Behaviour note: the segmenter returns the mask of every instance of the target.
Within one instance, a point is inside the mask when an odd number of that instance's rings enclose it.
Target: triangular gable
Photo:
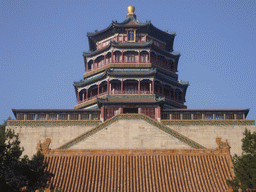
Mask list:
[[[121,114],[116,116],[112,118],[97,126],[93,129],[89,131],[86,132],[78,137],[59,147],[59,149],[69,149],[88,138],[94,136],[92,135],[97,134],[102,130],[107,128],[112,125],[111,124],[115,123],[120,120],[141,120],[149,124],[159,130],[160,130],[159,135],[161,131],[167,133],[170,137],[169,136],[170,140],[172,137],[177,139],[181,142],[187,145],[184,146],[189,146],[193,148],[199,149],[206,148],[201,145],[182,135],[159,122],[143,114]],[[133,121],[129,123],[132,125]],[[144,139],[147,143],[146,138]],[[105,142],[103,141],[97,141],[100,142]],[[137,125],[138,127],[139,129],[139,125]],[[83,147],[86,148],[86,147],[87,146]],[[180,148],[182,147],[177,147]]]
[[[151,125],[146,122],[142,120],[118,120],[118,121],[110,125],[87,138],[73,145],[70,149],[164,149],[168,148],[179,149],[191,149],[192,147],[183,142],[169,134],[152,125]]]

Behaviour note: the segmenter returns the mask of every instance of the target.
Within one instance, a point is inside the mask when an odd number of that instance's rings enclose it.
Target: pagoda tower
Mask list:
[[[118,114],[127,113],[142,113],[160,121],[162,109],[187,108],[184,104],[188,83],[178,81],[177,71],[180,54],[173,52],[173,46],[175,34],[160,30],[153,26],[150,21],[143,23],[138,21],[134,12],[136,8],[129,6],[126,20],[121,23],[114,21],[104,30],[86,34],[88,35],[90,52],[83,53],[85,65],[85,72],[81,81],[74,83],[77,99],[77,104],[74,109],[101,109],[101,120],[104,121]]]

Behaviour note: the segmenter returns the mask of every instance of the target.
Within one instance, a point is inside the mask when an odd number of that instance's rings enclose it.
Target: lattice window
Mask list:
[[[38,114],[38,120],[46,120],[46,114]]]
[[[27,114],[27,120],[35,120],[35,114]]]
[[[226,119],[234,119],[234,114],[226,114]]]
[[[178,120],[180,119],[180,113],[174,113],[173,115],[173,119]]]
[[[78,114],[70,114],[70,120],[78,120]]]
[[[20,113],[18,113],[17,116],[17,120],[24,120],[24,114]]]
[[[57,114],[49,114],[48,120],[57,120]]]
[[[243,114],[240,113],[236,115],[236,119],[243,119]]]
[[[222,113],[217,113],[215,117],[216,120],[219,120],[224,119],[224,114]]]
[[[200,113],[195,113],[194,115],[194,119],[202,119],[202,114]]]
[[[162,113],[161,115],[161,119],[168,119],[168,113]]]
[[[117,63],[121,62],[121,60],[122,58],[120,53],[117,53],[115,56],[115,62]]]
[[[178,100],[181,101],[182,101],[182,92],[180,90],[178,93]]]
[[[211,113],[205,113],[204,118],[204,119],[208,120],[213,119],[213,114]]]
[[[83,114],[81,114],[81,120],[89,120],[89,114],[87,113]]]
[[[68,120],[68,114],[60,114],[59,116],[59,120]]]
[[[146,63],[147,61],[147,54],[146,53],[142,53],[141,56],[141,62]]]
[[[114,115],[114,111],[118,110],[118,108],[107,108],[105,109],[106,119],[112,118]]]
[[[187,113],[184,113],[183,115],[183,119],[186,120],[192,119],[191,118],[191,114]]]
[[[141,111],[141,113],[145,114],[152,118],[155,118],[155,108],[151,107],[145,107],[147,108],[142,108]]]
[[[93,113],[92,116],[92,120],[99,120],[100,118],[100,114],[96,113]]]
[[[131,53],[127,54],[125,58],[127,59],[124,61],[129,62],[135,62],[135,55]]]

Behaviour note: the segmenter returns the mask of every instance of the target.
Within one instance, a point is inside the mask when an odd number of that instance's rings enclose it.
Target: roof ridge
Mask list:
[[[92,135],[96,133],[115,122],[119,120],[143,120],[152,125],[156,127],[174,137],[193,148],[198,149],[204,149],[205,147],[194,141],[172,129],[169,128],[160,122],[159,122],[144,114],[119,114],[104,122],[89,131],[86,132],[68,142],[64,144],[58,148],[56,149],[67,149]]]

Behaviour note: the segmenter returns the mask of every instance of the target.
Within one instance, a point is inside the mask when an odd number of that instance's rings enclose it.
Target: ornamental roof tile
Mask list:
[[[45,155],[45,159],[48,164],[47,168],[54,176],[51,180],[51,187],[55,190],[60,189],[64,192],[68,191],[102,191],[106,192],[111,191],[187,191],[226,191],[228,188],[226,180],[231,179],[233,175],[231,158],[229,153],[217,152],[215,150],[203,149],[181,150],[172,149],[162,150],[153,149],[135,150],[121,150],[54,150]]]
[[[158,39],[167,43],[167,50],[172,52],[173,48],[173,44],[174,38],[176,34],[174,33],[170,33],[166,31],[163,31],[159,29],[152,25],[150,21],[145,21],[147,22],[143,23],[132,17],[131,17],[122,22],[123,23],[119,23],[116,21],[112,21],[112,23],[106,28],[100,31],[96,30],[94,31],[96,32],[88,32],[87,35],[88,37],[90,50],[96,50],[96,42],[100,41],[109,37],[115,34],[116,33],[120,33],[120,31],[125,32],[125,28],[137,28],[142,31],[158,38]]]
[[[98,102],[103,103],[141,103],[157,103],[162,102],[164,101],[164,97],[157,97],[154,95],[109,95],[104,99],[98,98]]]
[[[105,76],[106,75],[106,71],[103,71],[105,72],[96,75],[92,77],[84,79],[85,80],[81,80],[77,82],[75,82],[72,84],[75,86],[82,86],[89,83],[97,80]]]
[[[146,47],[151,48],[155,50],[160,53],[170,56],[176,59],[176,62],[179,59],[180,55],[180,53],[170,52],[166,50],[161,49],[154,45],[152,40],[150,41],[139,43],[135,42],[121,43],[113,41],[110,41],[110,43],[108,45],[101,49],[89,52],[85,52],[84,51],[83,56],[90,57],[94,56],[105,51],[110,49],[111,47],[120,48],[144,48]]]

